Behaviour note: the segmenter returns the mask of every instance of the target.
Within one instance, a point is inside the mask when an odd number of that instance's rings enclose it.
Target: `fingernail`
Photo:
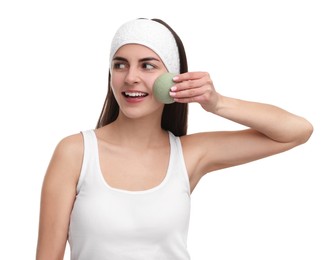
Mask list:
[[[169,89],[172,91],[176,91],[177,89],[177,87],[175,86],[173,86]]]
[[[173,79],[173,81],[175,81],[179,79],[179,77],[178,76],[174,76]]]
[[[176,93],[174,92],[169,92],[170,96],[176,96]]]

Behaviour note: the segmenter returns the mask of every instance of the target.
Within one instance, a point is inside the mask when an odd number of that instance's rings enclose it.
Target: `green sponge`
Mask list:
[[[175,103],[174,99],[170,96],[169,91],[170,93],[170,88],[175,84],[173,80],[173,77],[177,74],[171,73],[165,73],[161,75],[155,80],[153,87],[153,93],[155,98],[160,102],[166,104]]]

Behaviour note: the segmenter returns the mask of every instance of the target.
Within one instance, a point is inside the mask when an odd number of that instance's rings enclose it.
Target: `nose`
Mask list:
[[[138,67],[133,66],[129,66],[131,67],[129,68],[125,78],[125,82],[130,85],[133,85],[139,82],[140,80],[139,76],[139,72],[137,68]]]

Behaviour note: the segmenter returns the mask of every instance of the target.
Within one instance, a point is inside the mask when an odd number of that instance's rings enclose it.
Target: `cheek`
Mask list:
[[[110,80],[110,85],[113,91],[119,89],[122,85],[123,81],[122,78],[115,75],[113,75]]]
[[[150,77],[148,77],[146,81],[146,85],[150,87],[151,90],[153,90],[153,86],[155,81],[161,74],[157,74],[159,75],[154,75]]]
[[[147,82],[147,86],[149,86],[150,90],[153,90],[153,87],[155,79],[151,80],[148,80]]]

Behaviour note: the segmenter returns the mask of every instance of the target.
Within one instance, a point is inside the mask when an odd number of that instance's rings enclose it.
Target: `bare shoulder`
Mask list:
[[[224,131],[202,132],[191,134],[181,137],[181,142],[185,159],[188,166],[198,177],[208,172],[229,167],[237,164],[242,161],[240,157],[251,155],[253,152],[251,148],[250,154],[246,148],[246,143],[251,143],[251,139],[256,139],[253,135],[253,131],[247,130],[240,130],[236,131]]]
[[[80,156],[83,154],[84,147],[83,144],[83,137],[81,133],[76,133],[78,134],[75,134],[67,136],[60,140],[55,149],[55,152],[64,153],[73,157]]]
[[[60,140],[56,146],[54,151],[53,158],[56,157],[63,160],[67,160],[68,162],[72,161],[76,161],[83,156],[84,148],[83,142],[83,138],[81,133],[77,133],[77,134],[70,135],[65,137]]]
[[[190,134],[180,137],[182,147],[184,156],[187,162],[187,164],[192,165],[198,164],[207,152],[208,149],[210,149],[211,144],[215,144],[219,142],[219,138],[223,139],[227,138],[223,136],[226,136],[225,132],[221,132],[220,136],[219,137],[219,132],[201,132],[197,133],[194,133]],[[191,166],[192,170],[195,167]]]
[[[199,160],[204,154],[208,148],[210,144],[215,144],[225,139],[229,136],[228,132],[223,131],[221,132],[202,132],[194,133],[183,136],[180,138],[183,149],[185,156],[190,156],[194,158],[194,160]]]
[[[58,175],[63,174],[69,177],[77,179],[79,176],[83,158],[84,151],[83,138],[81,133],[71,135],[67,136],[60,140],[55,149],[48,168],[48,172],[57,172]]]
[[[191,190],[193,190],[199,181],[206,171],[210,171],[206,167],[208,164],[206,157],[206,155],[211,148],[209,143],[218,143],[218,138],[217,134],[210,132],[202,132],[198,133],[194,133],[180,137],[182,147],[183,151],[184,159],[188,173],[190,182]],[[222,131],[223,136],[224,135]]]
[[[226,131],[215,131],[213,132],[201,132],[189,134],[181,137],[181,142],[183,146],[184,149],[192,149],[192,150],[197,149],[197,147],[203,148],[199,146],[208,142],[215,142],[219,140],[217,139],[224,139],[229,138],[229,136],[234,132]]]

